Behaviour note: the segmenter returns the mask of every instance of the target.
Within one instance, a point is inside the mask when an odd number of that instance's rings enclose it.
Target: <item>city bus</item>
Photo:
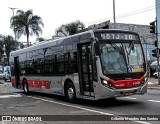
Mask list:
[[[23,89],[26,94],[30,92],[36,92],[52,94],[58,95],[65,96],[69,102],[74,102],[78,98],[93,100],[96,100],[110,98],[121,97],[139,94],[143,94],[147,92],[147,71],[145,58],[144,53],[140,39],[138,33],[123,30],[103,29],[99,29],[95,30],[91,30],[54,40],[46,41],[36,44],[26,48],[14,51],[10,53],[11,78],[12,86]]]

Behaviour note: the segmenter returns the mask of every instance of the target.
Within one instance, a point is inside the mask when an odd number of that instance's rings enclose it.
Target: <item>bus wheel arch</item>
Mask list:
[[[73,83],[70,79],[67,79],[64,84],[64,90],[65,96],[67,101],[74,103],[76,100],[76,92],[75,87]]]
[[[23,82],[23,89],[25,94],[29,94],[29,91],[28,82],[24,77]]]

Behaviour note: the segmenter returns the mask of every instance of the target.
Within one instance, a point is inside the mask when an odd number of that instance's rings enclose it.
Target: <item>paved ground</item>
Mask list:
[[[7,93],[8,91],[5,85],[1,83],[0,84],[0,93]]]
[[[22,90],[21,89],[17,89],[13,87],[12,86],[11,82],[5,82],[1,80],[0,81],[0,92],[1,94],[6,93],[11,93],[18,92],[22,92]],[[12,87],[12,88],[11,89],[11,87]]]
[[[148,89],[153,89],[160,90],[160,86],[158,82],[158,79],[150,78],[148,80]]]

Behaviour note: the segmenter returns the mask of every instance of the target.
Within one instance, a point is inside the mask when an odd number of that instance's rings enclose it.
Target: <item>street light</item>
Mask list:
[[[14,10],[18,8],[7,7],[12,10],[13,14],[13,18],[14,16]],[[16,42],[16,37],[15,26],[14,29],[15,40]]]

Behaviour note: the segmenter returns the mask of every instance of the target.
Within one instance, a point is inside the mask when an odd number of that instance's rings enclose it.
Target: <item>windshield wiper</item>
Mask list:
[[[126,65],[127,66],[129,62],[129,59],[128,54],[126,57],[125,50],[123,44],[122,45],[122,54],[125,61]]]
[[[123,56],[126,66],[128,65],[129,61],[128,54],[127,56],[126,58],[125,50],[123,44],[121,45],[123,46],[118,47],[120,46],[118,46],[113,42],[109,41],[109,42],[113,48]],[[127,62],[127,60],[128,60],[128,61]]]
[[[123,53],[122,49],[123,48],[118,46],[113,42],[109,41],[109,42],[114,49],[121,54],[123,54],[122,51]]]

